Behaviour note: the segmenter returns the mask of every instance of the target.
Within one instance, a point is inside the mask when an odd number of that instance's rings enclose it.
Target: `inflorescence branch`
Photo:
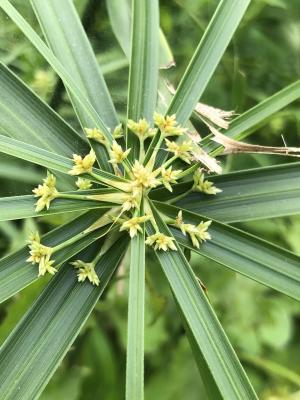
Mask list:
[[[57,251],[70,245],[92,231],[109,223],[108,233],[114,224],[120,224],[120,231],[128,231],[131,238],[143,232],[142,226],[147,222],[151,224],[154,229],[155,233],[146,237],[145,243],[156,250],[169,251],[177,251],[175,239],[160,232],[148,202],[148,195],[151,190],[162,185],[169,191],[173,191],[172,185],[176,184],[179,180],[193,173],[194,179],[192,187],[179,197],[184,197],[191,191],[199,191],[209,195],[215,195],[221,191],[211,182],[205,179],[203,170],[199,168],[200,164],[193,156],[193,142],[186,137],[187,129],[182,127],[177,123],[175,115],[165,116],[155,113],[153,118],[155,127],[151,126],[147,120],[143,118],[138,121],[127,120],[127,128],[139,138],[140,148],[139,158],[131,164],[128,158],[131,148],[124,149],[118,141],[123,135],[122,125],[118,125],[112,133],[113,142],[109,143],[103,133],[97,128],[85,128],[85,134],[90,140],[98,142],[106,148],[110,157],[109,162],[114,166],[115,176],[94,169],[96,158],[95,152],[91,149],[89,153],[84,156],[73,154],[73,166],[68,174],[78,177],[76,185],[79,190],[86,190],[91,189],[93,181],[110,188],[108,193],[91,194],[61,193],[56,189],[56,177],[48,171],[47,176],[39,186],[33,190],[34,195],[39,198],[36,204],[36,213],[49,208],[51,202],[58,198],[81,200],[94,200],[118,205],[88,229],[71,239],[55,247],[51,248],[42,244],[38,233],[32,234],[29,239],[30,256],[27,261],[39,265],[39,276],[48,273],[53,274],[57,271],[51,256]],[[181,210],[175,220],[167,220],[168,224],[180,230],[184,235],[188,235],[194,247],[198,248],[203,241],[211,239],[208,229],[212,221],[199,221],[199,225],[194,225],[184,222]],[[98,286],[100,281],[95,270],[96,264],[95,260],[89,263],[78,260],[71,263],[76,269],[79,283],[87,280]],[[155,148],[147,150],[152,152],[149,161],[145,163],[145,156],[146,140],[155,136],[158,131],[160,135]],[[163,142],[170,157],[160,166],[154,169],[156,156]],[[175,169],[173,163],[180,160],[187,168]],[[174,202],[179,199],[174,197]]]

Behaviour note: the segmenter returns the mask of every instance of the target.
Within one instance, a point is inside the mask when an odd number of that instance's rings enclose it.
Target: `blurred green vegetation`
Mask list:
[[[267,400],[300,400],[300,305],[286,297],[197,256],[192,256],[192,264],[196,273],[208,289],[208,296],[252,381],[261,398]],[[300,70],[300,13],[299,0],[253,0],[248,12],[221,62],[202,100],[211,105],[240,113],[298,78]],[[122,399],[124,391],[127,306],[127,264],[125,260],[114,281],[92,315],[42,396],[41,400],[88,400],[98,398],[109,400]],[[192,400],[202,398],[203,387],[169,289],[164,281],[159,267],[149,253],[147,261],[146,368],[146,399],[185,399]],[[5,63],[74,126],[78,125],[60,82],[48,66],[17,29],[4,15],[0,13],[0,59]],[[161,24],[173,51],[177,67],[162,72],[163,76],[176,86],[218,2],[214,0],[161,0]],[[78,0],[76,4],[105,75],[120,115],[125,114],[128,64],[112,33],[104,1]],[[300,133],[299,101],[275,115],[248,140],[252,142],[267,145],[282,145],[282,135],[288,145],[299,145]],[[241,228],[298,253],[300,248],[300,217],[290,217],[240,224]],[[0,195],[28,194],[34,186],[45,172],[16,160],[8,170],[7,158],[0,156]],[[0,223],[0,252],[2,256],[24,245],[26,236],[37,224],[42,232],[72,217],[67,215],[32,220]],[[0,340],[1,344],[47,281],[40,280],[0,306]],[[238,155],[222,159],[224,170],[229,171],[290,161],[282,157],[262,155]],[[29,1],[15,0],[15,4],[27,19],[38,29]]]

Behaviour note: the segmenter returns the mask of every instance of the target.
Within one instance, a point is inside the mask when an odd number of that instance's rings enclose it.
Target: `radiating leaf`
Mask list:
[[[45,3],[43,0],[30,0],[41,26],[45,37],[48,44],[57,58],[64,66],[74,81],[99,115],[106,126],[113,130],[118,124],[118,120],[114,106],[102,74],[100,70],[95,56],[72,1],[70,0],[50,0]],[[94,123],[87,112],[70,92],[70,97],[82,127],[94,128]],[[91,143],[95,151],[101,153],[101,165],[103,169],[111,170],[110,164],[107,164],[108,156],[100,144],[93,141]]]
[[[42,0],[31,0],[31,3],[40,23],[49,46],[57,58],[64,66],[98,113],[106,125],[112,129],[118,124],[118,121],[114,107],[104,79],[89,41],[84,30],[72,1],[68,0],[48,0],[46,3]],[[85,126],[89,126],[89,117],[85,118],[84,111],[77,109]]]
[[[178,229],[172,228],[172,232],[180,244],[235,271],[300,301],[300,257],[286,250],[233,227],[214,221],[208,229],[212,239],[202,244],[199,249],[193,247],[189,238],[181,233]],[[180,209],[166,204],[155,202],[160,211],[164,212],[169,218],[175,218]],[[208,219],[198,215],[187,211],[183,211],[184,222],[198,225],[200,221],[204,221]]]
[[[37,398],[51,377],[72,344],[106,286],[122,258],[127,245],[127,240],[123,237],[112,246],[101,258],[97,264],[96,271],[100,279],[99,288],[87,282],[81,283],[77,282],[76,273],[71,266],[65,265],[54,277],[21,321],[13,331],[0,349],[0,366],[1,370],[0,385],[0,395],[1,399],[29,400]],[[89,262],[96,250],[87,252],[82,258]]]
[[[145,294],[145,236],[144,232],[139,234],[131,240],[131,256],[129,282],[128,315],[127,344],[126,382],[126,400],[142,400],[144,397],[144,322]]]
[[[37,266],[26,262],[29,255],[29,250],[26,245],[24,248],[5,257],[0,260],[0,303],[12,296],[22,289],[27,286],[38,278],[38,273]],[[42,237],[42,243],[48,246],[52,247],[71,238],[84,230],[93,224],[105,211],[104,209],[91,211],[77,218],[71,222],[53,230]],[[67,249],[63,249],[55,254],[56,265],[59,265],[80,251],[98,238],[102,233],[101,229],[90,234],[74,244]]]
[[[181,310],[185,317],[199,350],[202,354],[209,368],[224,399],[228,400],[253,399],[257,399],[254,391],[216,316],[209,303],[190,266],[179,247],[177,247],[177,251],[156,251],[156,255],[167,278]],[[152,209],[160,232],[165,234],[171,236],[171,233],[154,208]],[[153,225],[146,224],[147,235],[154,233]]]
[[[131,43],[131,54],[129,76],[129,85],[128,100],[127,117],[136,121],[141,118],[146,118],[148,122],[152,120],[153,115],[156,105],[158,78],[158,61],[159,19],[159,9],[157,0],[133,0],[133,19]],[[135,134],[129,131],[127,132],[127,147],[132,149],[128,157],[132,160],[138,159],[139,155],[139,141]]]
[[[45,103],[40,99],[10,71],[7,67],[0,63],[0,85],[1,89],[0,110],[0,134],[9,136],[16,139],[43,149],[51,151],[64,156],[71,157],[73,153],[77,153],[86,152],[88,148],[87,143],[68,125]]]
[[[94,126],[100,129],[106,137],[109,143],[113,142],[112,135],[110,131],[90,102],[87,98],[85,94],[59,60],[55,56],[52,52],[40,38],[37,34],[26,21],[18,12],[8,0],[0,0],[0,6],[5,12],[18,26],[31,42],[49,63],[62,80],[76,101],[89,117]],[[97,156],[99,162],[103,168],[107,167],[106,163],[102,163],[103,152],[101,148],[97,146],[95,149]]]
[[[11,155],[18,158],[43,166],[48,169],[58,171],[67,174],[71,169],[74,163],[69,159],[59,155],[13,139],[0,135],[0,152]],[[121,188],[124,183],[129,182],[118,176],[94,168],[93,171],[103,182],[106,181],[112,186]],[[96,178],[87,174],[80,175],[98,183],[99,183]]]
[[[266,218],[298,214],[300,213],[300,174],[299,176],[300,162],[253,169],[216,176],[210,176],[206,179],[213,182],[222,192],[214,196],[196,192],[189,193],[187,196],[177,202],[177,206],[195,213],[201,214],[223,222],[236,222]],[[173,193],[160,189],[153,191],[151,197],[160,201],[165,201],[169,200],[191,188],[192,182],[187,183],[183,183],[173,186]]]
[[[197,341],[193,334],[193,333],[188,324],[187,321],[178,304],[178,302],[176,302],[179,312],[181,316],[186,333],[190,344],[193,355],[198,367],[199,372],[205,387],[205,392],[208,400],[223,400],[223,397],[222,397],[211,372],[203,357],[203,354],[198,346]],[[177,298],[173,295],[175,302]]]
[[[38,199],[32,195],[25,195],[23,196],[13,196],[0,198],[0,221],[5,221],[33,217],[37,217],[45,215],[51,215],[64,213],[78,211],[87,211],[94,208],[106,208],[114,206],[116,203],[103,202],[96,200],[80,200],[59,198],[52,200],[49,210],[45,209],[39,212],[35,212],[35,205]],[[97,189],[99,190],[87,191],[82,191],[66,192],[66,194],[75,195],[98,195],[102,194],[113,193],[113,191],[109,189]]]
[[[125,55],[130,59],[131,51],[131,0],[107,0],[106,3],[108,11],[110,22],[114,33]],[[174,65],[174,58],[171,50],[167,40],[162,30],[160,28],[159,35],[159,62],[160,68],[164,69]]]
[[[176,114],[176,119],[182,124],[186,124],[205,89],[228,45],[244,14],[251,0],[221,0],[216,11],[207,28],[181,80],[169,107],[167,114]]]

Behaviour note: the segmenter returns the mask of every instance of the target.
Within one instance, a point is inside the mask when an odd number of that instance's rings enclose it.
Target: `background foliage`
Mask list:
[[[208,295],[261,399],[298,399],[300,392],[300,342],[300,307],[294,300],[221,268],[194,254],[191,260],[196,272],[208,289]],[[202,101],[220,108],[242,112],[300,77],[300,12],[298,0],[254,0],[251,5],[211,82]],[[42,400],[50,399],[87,400],[96,398],[104,393],[107,400],[121,399],[124,392],[127,301],[127,265],[125,261],[113,283],[95,310],[42,396]],[[147,273],[146,335],[145,340],[146,359],[145,382],[146,398],[167,400],[175,398],[197,399],[201,397],[202,384],[166,283],[156,262],[149,254]],[[69,102],[54,74],[13,23],[0,13],[0,58],[75,127],[76,123]],[[167,79],[178,82],[218,1],[208,0],[161,0],[161,24],[172,48],[177,66],[164,72]],[[125,113],[128,67],[126,59],[112,34],[104,1],[80,0],[75,2],[106,76],[107,82],[120,113]],[[294,103],[278,113],[250,139],[255,143],[270,145],[282,145],[282,133],[288,146],[299,145],[300,125],[299,102]],[[242,228],[300,254],[300,218],[293,217],[243,223]],[[1,195],[29,194],[34,184],[40,183],[43,172],[18,160],[13,160],[13,167],[8,169],[6,156],[1,155],[0,163]],[[24,220],[25,222],[0,222],[0,252],[2,256],[22,246],[27,235],[37,223],[42,232],[72,217],[59,215]],[[38,281],[2,305],[0,309],[0,344],[35,298],[48,279]],[[229,171],[286,162],[278,156],[256,155],[236,155],[223,158],[224,170]],[[37,30],[37,23],[27,2],[16,0],[12,1]]]

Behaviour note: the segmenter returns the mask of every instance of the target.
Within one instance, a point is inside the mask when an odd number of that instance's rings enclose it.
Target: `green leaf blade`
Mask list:
[[[122,258],[128,242],[122,238],[113,245],[97,264],[96,269],[100,279],[99,288],[86,282],[82,283],[77,282],[76,273],[72,267],[65,265],[51,281],[0,349],[0,363],[1,367],[0,388],[0,398],[5,399],[15,399],[30,400],[38,397],[56,369],[78,334],[80,330],[106,286]],[[94,253],[87,252],[87,262]]]
[[[6,300],[33,282],[38,278],[38,273],[37,266],[26,262],[29,255],[29,250],[27,246],[5,257],[0,260],[0,303]],[[96,219],[101,217],[106,210],[103,209],[91,211],[77,218],[73,221],[51,231],[45,235],[42,239],[43,244],[52,247],[71,238],[90,226],[94,223]],[[103,230],[99,230],[90,234],[77,242],[67,249],[64,249],[57,253],[55,259],[56,265],[58,266],[96,240],[103,232]]]
[[[18,196],[4,197],[0,198],[0,221],[6,221],[26,218],[60,214],[77,211],[87,211],[96,208],[105,208],[112,207],[116,204],[112,202],[103,202],[96,200],[80,200],[64,198],[57,198],[52,201],[49,210],[45,209],[39,212],[35,212],[35,205],[37,201],[36,197],[32,195],[25,195],[23,196]],[[67,195],[98,195],[110,193],[114,193],[108,189],[96,189],[89,191],[82,191],[66,192]]]
[[[126,382],[126,400],[142,400],[144,397],[144,318],[145,296],[145,236],[144,231],[131,240],[131,256],[129,282],[128,317],[127,344]]]
[[[50,170],[54,170],[66,174],[72,169],[73,161],[67,158],[19,141],[0,135],[0,152],[40,165]],[[108,172],[93,168],[93,174],[99,176],[99,180],[93,176],[86,174],[81,174],[81,176],[96,182],[99,183],[99,181],[109,185],[110,186],[122,189],[124,184],[129,183],[126,179],[112,174]]]
[[[156,105],[158,81],[158,66],[159,21],[159,9],[157,0],[133,0],[133,17],[132,21],[131,58],[129,74],[129,85],[128,102],[127,117],[136,121],[140,118],[146,118],[148,122],[152,120]],[[132,133],[128,131],[127,143],[127,147],[132,149],[129,155],[131,160],[138,159],[139,142],[137,137]]]
[[[131,18],[131,0],[106,0],[106,4],[111,25],[114,33],[124,53],[129,61],[131,54],[131,27],[132,23]],[[160,28],[159,35],[159,65],[161,69],[166,69],[174,65],[174,58],[171,50],[167,40],[162,30]]]
[[[299,214],[300,212],[300,204],[299,200],[300,192],[300,178],[299,174],[300,162],[286,164],[240,171],[216,176],[209,176],[208,180],[213,182],[222,192],[214,196],[197,192],[193,192],[176,202],[177,206],[192,212],[227,223],[238,222]],[[160,201],[168,201],[175,197],[184,193],[191,188],[193,182],[185,182],[173,186],[173,193],[171,194],[165,190],[158,189],[154,191],[151,196],[154,199]]]
[[[212,75],[227,47],[245,12],[251,0],[221,0],[215,13],[200,42],[194,54],[178,87],[167,112],[170,115],[175,113],[177,121],[184,125],[189,119],[196,105],[204,91]]]
[[[176,251],[156,251],[156,255],[167,278],[178,303],[182,311],[197,343],[198,347],[207,363],[218,387],[224,399],[230,400],[251,399],[258,399],[224,332],[193,272],[189,264],[178,246]],[[166,235],[171,236],[170,232],[156,211],[152,209],[160,231]],[[153,234],[155,230],[147,224],[146,228],[148,235]]]
[[[99,67],[97,61],[72,1],[68,0],[63,1],[57,0],[50,0],[45,3],[43,0],[30,0],[41,26],[49,46],[59,61],[63,64],[100,116],[106,125],[112,129],[118,124],[118,121],[115,109],[104,79]],[[87,123],[89,118],[84,118],[84,111],[81,112],[85,126],[90,127]]]
[[[99,128],[107,139],[109,143],[112,143],[113,139],[110,131],[102,119],[94,108],[85,94],[62,64],[26,21],[18,12],[8,0],[0,0],[0,6],[5,12],[16,24],[47,61],[61,78],[64,84],[78,104],[85,112],[94,127]],[[105,149],[96,143],[92,143],[97,156],[97,159],[102,168],[106,170],[111,170],[111,165],[107,163],[107,157]]]
[[[189,238],[183,236],[179,230],[172,228],[172,232],[178,242],[182,245],[204,256],[217,262],[222,265],[246,276],[256,281],[283,293],[297,300],[300,300],[300,257],[290,252],[261,239],[225,224],[222,224],[217,221],[213,221],[209,229],[212,239],[202,244],[199,249],[193,247]],[[175,207],[160,203],[155,202],[157,208],[171,218],[176,217],[180,208]],[[202,220],[207,220],[207,218],[183,210],[183,217],[185,221],[197,225]]]
[[[0,113],[0,134],[4,134],[16,139],[56,153],[64,156],[71,157],[74,152],[82,153],[88,151],[88,145],[77,132],[64,122],[62,118],[57,114],[45,103],[40,99],[11,72],[7,67],[0,63],[0,80],[1,90]]]

